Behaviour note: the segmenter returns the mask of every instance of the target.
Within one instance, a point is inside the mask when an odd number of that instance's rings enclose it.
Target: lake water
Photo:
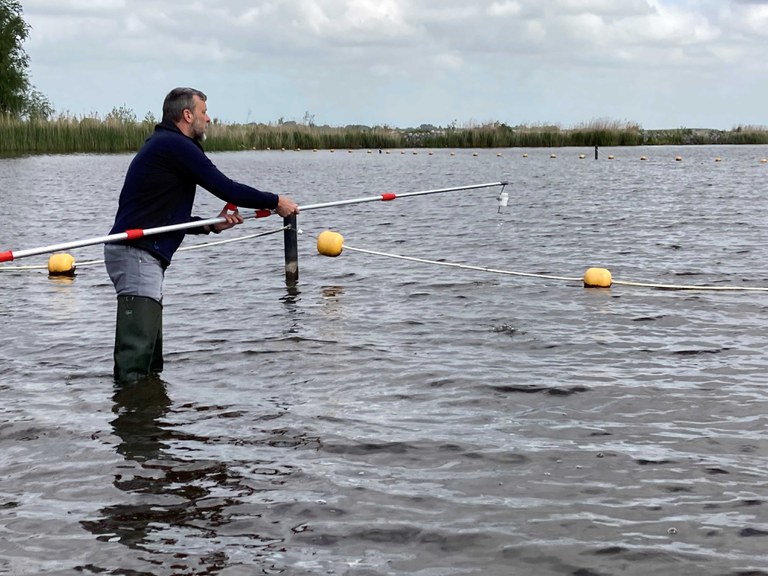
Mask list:
[[[74,279],[49,279],[46,270],[9,268],[47,263],[47,255],[7,263],[0,278],[0,574],[307,575],[727,575],[768,574],[768,293],[757,291],[667,290],[617,285],[609,289],[586,289],[574,281],[466,270],[345,250],[337,259],[318,255],[314,240],[325,228],[341,232],[350,248],[531,274],[580,278],[588,266],[608,267],[615,280],[724,287],[768,287],[765,147],[602,148],[596,162],[591,149],[525,150],[250,152],[211,155],[229,176],[293,197],[300,204],[509,180],[510,205],[499,212],[496,187],[305,212],[299,216],[299,284],[285,285],[282,233],[177,254],[165,283],[165,372],[140,387],[116,388],[111,377],[115,298],[103,265],[82,265]],[[20,250],[108,233],[129,155],[73,155],[0,159],[0,250]],[[283,222],[275,217],[248,222],[214,239],[279,230]],[[200,190],[195,214],[213,218],[222,202]],[[103,257],[100,246],[70,251],[80,263]],[[213,239],[193,236],[187,246]]]

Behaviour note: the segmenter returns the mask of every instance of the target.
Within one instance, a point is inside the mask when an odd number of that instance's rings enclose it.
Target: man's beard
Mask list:
[[[200,143],[202,143],[206,140],[207,136],[206,129],[207,127],[204,123],[201,128],[198,124],[193,124],[193,129],[194,139]]]

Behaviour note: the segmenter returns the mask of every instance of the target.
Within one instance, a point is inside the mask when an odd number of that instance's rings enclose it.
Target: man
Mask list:
[[[130,164],[119,199],[119,204],[111,234],[133,229],[145,229],[202,219],[191,215],[197,185],[204,188],[226,202],[241,207],[275,210],[282,217],[298,214],[300,208],[292,200],[233,181],[219,171],[204,153],[202,146],[210,120],[207,113],[206,94],[191,88],[175,88],[164,98],[162,119]],[[220,214],[226,221],[214,225],[106,244],[104,250],[107,270],[117,293],[117,316],[114,353],[114,377],[119,382],[131,382],[162,370],[162,289],[164,274],[186,233],[208,234],[220,232],[244,222],[237,210],[230,212],[225,208]]]

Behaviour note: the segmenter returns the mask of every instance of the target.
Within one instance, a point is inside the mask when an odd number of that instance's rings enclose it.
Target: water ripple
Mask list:
[[[217,164],[235,177],[279,191],[290,185],[301,203],[370,195],[372,189],[405,191],[508,178],[513,181],[509,209],[499,214],[493,190],[301,214],[300,284],[284,286],[282,241],[274,237],[179,254],[167,274],[165,299],[166,371],[138,387],[116,388],[110,378],[115,296],[102,268],[82,268],[75,280],[51,281],[44,274],[2,273],[0,352],[0,454],[0,574],[244,574],[447,575],[768,574],[768,484],[765,299],[760,293],[663,291],[629,287],[585,291],[578,283],[485,274],[346,252],[334,260],[316,255],[313,236],[325,228],[340,230],[349,244],[408,256],[532,273],[580,277],[588,266],[606,266],[616,278],[650,282],[759,286],[768,282],[761,270],[768,229],[761,215],[761,148],[685,148],[685,163],[666,162],[677,149],[612,149],[617,161],[579,161],[571,151],[495,154],[426,155],[229,153],[216,155]],[[0,247],[61,242],[60,205],[72,212],[67,228],[88,237],[103,235],[110,223],[92,216],[92,198],[80,192],[84,176],[113,203],[131,155],[0,158],[0,197],[9,218],[0,229]],[[220,203],[201,191],[195,213],[216,214]],[[42,208],[37,226],[20,217],[31,203]],[[78,260],[101,257],[97,249],[82,249]]]

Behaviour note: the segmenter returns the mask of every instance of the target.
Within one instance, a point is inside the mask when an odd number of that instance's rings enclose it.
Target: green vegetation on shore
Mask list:
[[[662,145],[743,144],[768,144],[768,127],[742,126],[727,131],[683,128],[664,130],[645,130],[634,124],[606,121],[596,121],[566,129],[553,125],[519,126],[512,127],[498,122],[479,125],[439,127],[424,125],[417,128],[402,128],[357,126],[333,127],[282,121],[274,124],[226,124],[215,121],[210,128],[205,146],[208,151],[287,149],[385,149],[408,148],[521,148]],[[131,110],[116,109],[104,119],[94,116],[79,118],[64,115],[54,119],[27,118],[23,119],[0,115],[0,155],[54,153],[116,153],[136,151],[153,130],[156,121],[149,113],[143,121],[138,121]]]

